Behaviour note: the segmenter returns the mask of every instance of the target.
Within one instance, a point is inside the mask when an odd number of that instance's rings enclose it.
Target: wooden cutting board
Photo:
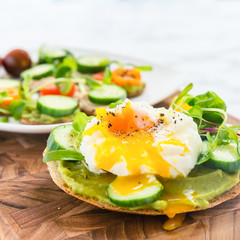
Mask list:
[[[46,164],[42,163],[42,152],[46,145],[47,135],[32,135],[8,133],[0,132],[0,239],[30,239],[34,240],[41,239],[46,240],[56,239],[123,239],[198,239],[240,239],[240,195],[234,199],[224,203],[212,209],[188,214],[184,222],[183,226],[171,232],[167,232],[162,229],[162,224],[167,218],[164,216],[145,216],[125,214],[103,210],[76,199],[66,194],[53,183],[47,170]],[[157,105],[166,107],[169,103],[169,98]],[[240,121],[231,117],[231,122],[240,124]]]

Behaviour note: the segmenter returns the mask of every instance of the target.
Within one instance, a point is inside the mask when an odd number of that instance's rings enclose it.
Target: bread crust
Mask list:
[[[103,209],[120,212],[135,214],[150,215],[166,215],[161,211],[153,210],[153,209],[131,210],[126,209],[116,206],[112,206],[101,202],[96,199],[84,197],[84,196],[77,194],[75,194],[72,190],[63,180],[58,170],[56,162],[51,161],[53,162],[47,162],[48,169],[52,178],[56,185],[66,192],[67,193],[74,197]],[[238,182],[234,187],[220,196],[216,198],[212,201],[210,203],[206,208],[201,208],[197,207],[194,209],[190,211],[190,212],[202,210],[214,207],[228,200],[235,198],[240,192],[240,182]],[[46,151],[46,149],[43,154],[44,155]]]

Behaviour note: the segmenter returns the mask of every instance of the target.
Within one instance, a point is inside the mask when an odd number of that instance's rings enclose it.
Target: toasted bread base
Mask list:
[[[96,199],[90,198],[88,198],[84,196],[73,193],[72,189],[65,183],[61,177],[60,173],[58,171],[57,164],[54,162],[47,162],[48,168],[49,171],[52,178],[56,185],[66,192],[74,197],[103,209],[105,209],[113,211],[129,213],[133,214],[154,215],[166,215],[161,211],[150,209],[134,210],[130,210],[116,206],[112,206],[101,202]],[[235,198],[240,192],[240,181],[239,183],[235,185],[232,189],[226,192],[212,201],[210,203],[206,208],[201,208],[197,207],[193,210],[190,212],[195,211],[197,211],[206,209],[211,208],[220,204],[228,200]],[[45,150],[43,154],[44,154],[46,150]]]

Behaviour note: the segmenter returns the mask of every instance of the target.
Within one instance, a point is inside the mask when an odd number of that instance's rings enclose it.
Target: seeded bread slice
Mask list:
[[[154,209],[134,210],[130,210],[116,206],[109,205],[101,202],[97,199],[93,198],[88,198],[84,196],[80,195],[74,193],[70,187],[65,183],[61,177],[60,173],[58,171],[57,164],[54,162],[47,162],[48,168],[48,169],[53,180],[57,186],[58,186],[67,193],[83,201],[87,202],[100,208],[109,210],[113,211],[129,213],[133,214],[154,215],[163,215],[165,214],[161,211],[153,210]],[[206,208],[201,208],[197,207],[193,210],[190,212],[194,211],[197,211],[206,209],[211,208],[220,204],[228,200],[235,198],[240,192],[240,181],[239,183],[235,185],[232,189],[226,192],[212,201],[210,203]],[[44,155],[46,150],[45,150],[43,154]]]

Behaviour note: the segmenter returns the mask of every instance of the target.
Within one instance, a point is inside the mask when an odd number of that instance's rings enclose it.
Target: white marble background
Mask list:
[[[208,90],[214,90],[228,103],[228,112],[240,118],[240,61],[240,0],[233,1],[229,0],[224,1],[208,0],[98,0],[0,0],[0,53],[4,53],[13,48],[18,47],[37,48],[43,43],[73,47],[103,50],[141,58],[159,63],[181,71],[185,74],[184,82],[195,82],[195,93],[201,93]]]

